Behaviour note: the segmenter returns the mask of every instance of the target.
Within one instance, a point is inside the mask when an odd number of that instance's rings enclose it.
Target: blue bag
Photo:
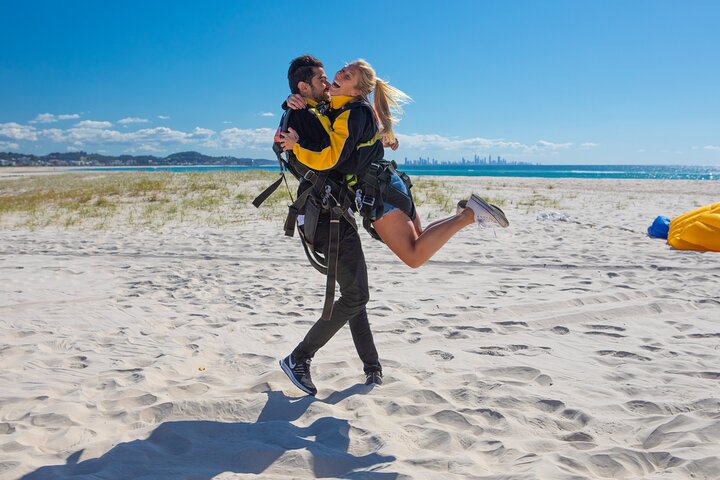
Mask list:
[[[647,230],[649,236],[655,238],[667,239],[670,223],[670,219],[666,217],[662,216],[658,216]]]

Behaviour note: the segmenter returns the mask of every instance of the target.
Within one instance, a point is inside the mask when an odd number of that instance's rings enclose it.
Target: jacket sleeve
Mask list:
[[[293,128],[297,133],[299,137],[298,143],[307,149],[315,151],[320,151],[329,145],[330,141],[328,131],[330,131],[330,123],[329,119],[320,117],[310,113],[308,110],[293,110],[290,114],[288,125],[289,128]],[[327,124],[327,128],[323,124],[323,122]]]
[[[293,147],[293,152],[299,161],[310,168],[317,170],[330,170],[341,164],[350,157],[358,144],[358,140],[364,124],[364,108],[353,108],[346,111],[336,118],[328,132],[329,142],[326,146],[322,144],[310,145],[302,140]]]

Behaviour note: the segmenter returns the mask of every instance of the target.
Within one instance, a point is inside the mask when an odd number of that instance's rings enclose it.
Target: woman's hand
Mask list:
[[[280,143],[284,151],[292,150],[294,145],[298,142],[299,136],[294,129],[289,127],[287,132],[281,132],[280,135],[282,139]]]
[[[394,151],[398,149],[399,147],[399,141],[396,137],[394,140],[395,141],[391,143],[386,141],[383,141],[383,145],[385,148],[389,148],[393,150]]]
[[[294,110],[299,110],[305,108],[307,104],[306,99],[302,95],[298,94],[292,94],[287,98],[286,102],[289,107]]]

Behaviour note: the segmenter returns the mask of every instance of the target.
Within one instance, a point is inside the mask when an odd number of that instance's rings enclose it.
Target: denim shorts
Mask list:
[[[405,184],[399,176],[395,173],[393,173],[391,179],[391,186],[397,190],[407,195],[409,194],[408,190]],[[385,215],[395,210],[398,210],[399,208],[385,201],[384,206],[384,210],[383,214]]]

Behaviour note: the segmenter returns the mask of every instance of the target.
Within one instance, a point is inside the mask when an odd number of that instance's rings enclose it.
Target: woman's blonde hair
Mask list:
[[[368,98],[372,92],[374,95],[374,108],[380,124],[380,134],[383,142],[392,143],[395,141],[395,135],[393,129],[393,125],[399,121],[399,116],[403,114],[402,105],[411,101],[411,97],[376,76],[376,73],[369,63],[362,59],[359,59],[349,64],[358,68],[359,74],[357,87],[363,97]]]

